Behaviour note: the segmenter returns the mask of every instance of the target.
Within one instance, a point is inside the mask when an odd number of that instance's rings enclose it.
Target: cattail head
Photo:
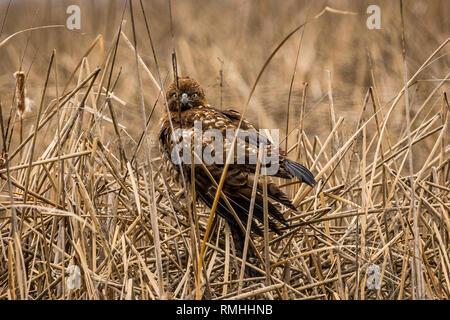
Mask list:
[[[16,79],[16,92],[17,110],[20,117],[22,117],[24,113],[29,112],[30,106],[30,104],[29,99],[26,98],[25,77],[25,73],[22,71],[18,71],[14,73],[14,75]]]

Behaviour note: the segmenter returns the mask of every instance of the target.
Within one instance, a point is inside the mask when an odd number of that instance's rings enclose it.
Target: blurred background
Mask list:
[[[194,77],[205,87],[208,100],[213,106],[241,110],[260,70],[272,51],[293,29],[320,13],[327,6],[347,13],[327,12],[310,22],[304,30],[297,67],[295,63],[302,32],[298,32],[288,40],[271,62],[261,79],[247,113],[248,118],[266,128],[280,128],[280,138],[284,138],[290,84],[295,70],[290,107],[289,127],[298,127],[304,82],[309,84],[306,97],[305,129],[308,135],[325,138],[329,131],[328,69],[331,73],[331,84],[336,115],[345,117],[344,125],[351,133],[355,128],[368,86],[374,86],[382,108],[403,88],[400,1],[353,1],[347,0],[325,1],[246,1],[242,0],[210,1],[172,0],[172,7],[174,42],[172,42],[168,0],[149,0],[144,3],[162,76],[169,74],[167,82],[172,81],[171,52],[174,44],[178,56],[179,74]],[[112,45],[122,16],[124,1],[13,0],[0,0],[0,20],[3,24],[0,42],[16,32],[32,27],[50,25],[65,25],[69,16],[66,12],[67,7],[75,4],[81,8],[81,29],[71,31],[64,27],[25,32],[15,36],[0,48],[0,93],[4,114],[9,111],[14,94],[15,80],[13,73],[22,68],[27,74],[27,95],[36,105],[25,117],[25,132],[31,124],[42,94],[45,76],[52,50],[56,49],[60,86],[63,87],[83,55],[98,35],[103,36],[106,53]],[[405,17],[408,73],[410,78],[429,56],[450,34],[449,22],[450,2],[445,0],[421,1],[405,0]],[[122,70],[114,92],[125,104],[115,104],[119,120],[134,139],[141,131],[141,115],[134,53],[121,37],[115,70]],[[449,70],[450,59],[444,51],[420,76],[410,95],[412,114],[416,111]],[[139,2],[134,1],[139,53],[155,78],[157,74]],[[146,107],[149,114],[157,97],[158,89],[148,75],[143,71]],[[365,10],[374,3],[381,8],[381,29],[369,30],[365,24],[370,15]],[[401,131],[405,128],[403,99],[391,117],[392,125]],[[100,65],[103,58],[102,52],[97,45],[88,57],[91,70]],[[125,12],[124,32],[132,42],[131,21],[128,8]],[[155,134],[162,104],[158,103],[152,121],[151,135]],[[46,102],[55,97],[54,81],[51,77]],[[438,93],[433,108],[441,108]],[[76,76],[69,87],[76,86]],[[447,81],[442,88],[449,88]]]

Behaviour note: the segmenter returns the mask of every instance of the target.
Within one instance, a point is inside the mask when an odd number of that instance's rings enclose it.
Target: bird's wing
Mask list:
[[[278,149],[275,150],[278,152],[279,164],[279,171],[273,176],[290,179],[289,178],[297,177],[301,181],[306,183],[311,186],[316,183],[313,174],[304,166],[294,161],[288,160],[286,153]],[[245,143],[247,149],[252,150],[259,150],[259,144],[262,143],[267,146],[267,156],[270,156],[272,151],[278,146],[274,146],[268,138],[258,132],[257,139],[250,139],[247,141],[243,141],[238,139],[237,143]],[[236,127],[238,126],[241,118],[241,114],[238,111],[229,109],[221,112],[231,120]],[[250,123],[243,118],[241,125],[241,130],[245,131],[256,130],[256,128]],[[251,172],[255,172],[255,166],[247,165],[243,168]]]

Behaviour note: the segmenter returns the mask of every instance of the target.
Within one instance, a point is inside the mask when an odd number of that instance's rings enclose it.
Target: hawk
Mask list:
[[[207,148],[212,148],[211,154],[222,151],[224,162],[204,164],[218,185],[223,172],[226,155],[225,149],[231,147],[232,140],[225,138],[227,130],[237,130],[242,115],[234,110],[219,110],[209,105],[203,89],[197,81],[189,77],[182,77],[170,84],[166,91],[166,97],[171,118],[164,107],[159,137],[161,150],[165,156],[166,161],[179,172],[179,166],[173,158],[173,151],[179,141],[173,138],[173,132],[182,132],[178,138],[185,136],[192,139],[195,132],[195,123],[200,124],[203,131],[214,129],[222,134],[223,144],[217,144],[225,150],[214,150],[214,138],[202,139],[200,153]],[[227,172],[222,190],[241,222],[246,227],[252,195],[256,163],[250,164],[249,158],[253,155],[257,154],[262,143],[266,146],[269,156],[275,146],[264,136],[257,134],[257,138],[237,139],[235,150],[244,150],[246,163],[239,162],[237,158],[237,152],[234,153]],[[278,203],[291,209],[296,210],[286,194],[273,183],[268,183],[267,190],[268,198],[272,201],[268,201],[269,227],[271,231],[280,234],[280,230],[276,223],[288,226],[287,222],[280,211]],[[315,184],[314,177],[310,171],[300,164],[290,160],[280,152],[279,156],[278,169],[273,175],[280,178],[290,179],[295,177],[311,186]],[[197,196],[208,206],[212,207],[217,189],[211,178],[201,165],[194,161],[195,187]],[[231,229],[237,253],[242,253],[245,236],[224,200],[220,198],[216,210],[217,214],[227,221]],[[262,236],[262,227],[264,219],[263,188],[262,184],[258,182],[253,212],[251,231],[256,234]],[[239,132],[257,132],[255,127],[243,118]],[[181,161],[187,182],[191,182],[191,164]],[[250,246],[248,256],[250,261],[251,256],[256,257]],[[195,143],[190,146],[195,149]],[[180,151],[179,161],[182,156]]]

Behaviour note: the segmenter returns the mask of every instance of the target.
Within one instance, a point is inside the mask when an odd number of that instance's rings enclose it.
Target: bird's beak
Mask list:
[[[186,105],[189,101],[187,93],[183,93],[181,96],[180,102],[184,105]]]

